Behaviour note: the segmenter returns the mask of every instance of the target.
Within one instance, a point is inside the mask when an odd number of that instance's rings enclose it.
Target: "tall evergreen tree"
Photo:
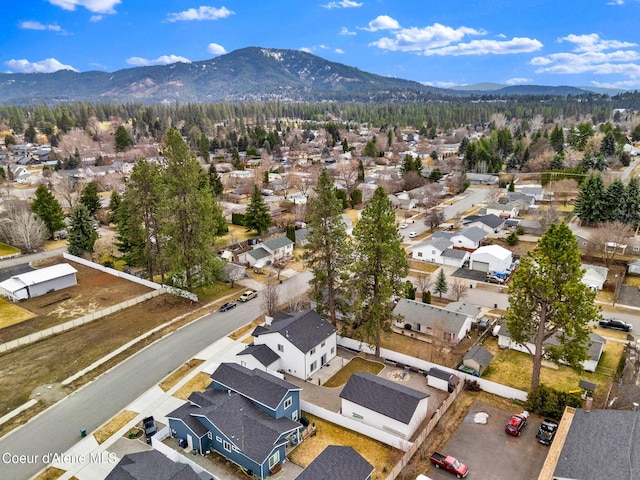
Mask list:
[[[116,152],[122,152],[126,150],[132,146],[133,142],[131,137],[129,133],[123,125],[119,125],[115,133],[115,148]]]
[[[607,221],[611,222],[616,221],[622,221],[624,216],[625,206],[626,188],[620,179],[616,178],[607,188],[605,192],[604,201],[603,221]]]
[[[109,207],[109,223],[115,223],[120,205],[122,201],[122,196],[118,193],[120,192],[113,190],[110,196]]]
[[[591,329],[588,325],[600,317],[599,311],[595,304],[595,292],[582,282],[583,273],[577,240],[565,223],[552,224],[538,242],[535,248],[521,258],[521,263],[513,276],[509,299],[510,306],[505,316],[507,328],[513,341],[522,345],[533,344],[536,348],[531,351],[533,362],[531,391],[538,387],[543,356],[556,361],[562,361],[577,369],[581,369],[581,362],[588,358],[587,351]],[[552,336],[558,341],[552,345],[544,345]]]
[[[98,194],[98,190],[96,182],[91,182],[85,186],[79,199],[80,203],[84,204],[88,211],[91,216],[94,216],[97,211],[101,208],[101,203],[100,198]]]
[[[222,182],[221,178],[218,172],[215,167],[215,165],[211,164],[208,171],[208,178],[211,189],[214,197],[219,198],[224,191],[224,186]]]
[[[260,235],[266,232],[271,223],[271,217],[269,207],[265,202],[256,184],[254,188],[250,202],[245,213],[245,225],[248,231],[252,230],[256,230],[259,236]]]
[[[615,155],[616,151],[616,141],[613,131],[608,131],[602,140],[600,148],[600,151],[604,156],[609,157]]]
[[[77,256],[81,256],[88,252],[92,252],[95,241],[97,238],[97,233],[93,227],[93,220],[87,208],[84,204],[80,203],[74,209],[71,216],[71,223],[69,229],[69,243],[68,250],[70,254]]]
[[[443,269],[440,269],[433,288],[435,293],[439,293],[439,298],[442,298],[442,294],[447,292],[449,287],[448,286],[446,276]]]
[[[406,253],[401,246],[402,239],[398,231],[392,204],[383,188],[379,186],[375,191],[370,203],[366,206],[359,221],[353,231],[355,256],[356,260],[352,268],[355,299],[354,307],[355,321],[358,325],[355,334],[363,340],[375,346],[377,357],[380,353],[382,333],[390,331],[394,305],[392,299],[394,295],[401,296],[404,291],[404,279],[408,273],[408,263]]]
[[[40,184],[36,189],[31,207],[32,212],[43,222],[46,227],[50,237],[57,231],[61,230],[65,227],[64,220],[64,214],[61,205],[57,199],[44,184]]]
[[[182,138],[179,131],[173,128],[168,130],[162,152],[166,163],[164,174],[164,185],[166,189],[162,207],[162,222],[161,231],[166,239],[163,254],[166,264],[171,266],[171,272],[174,276],[174,281],[183,277],[185,288],[192,288],[200,284],[207,283],[220,275],[221,266],[212,251],[212,245],[215,239],[224,229],[225,223],[221,209],[214,198],[206,174]]]
[[[332,324],[336,326],[338,313],[346,314],[347,306],[344,300],[351,297],[345,290],[345,282],[347,281],[352,249],[347,237],[346,226],[342,218],[342,202],[336,197],[334,185],[327,172],[323,170],[319,177],[317,186],[314,190],[316,195],[309,198],[308,206],[309,216],[307,240],[307,247],[303,258],[306,265],[313,275],[311,282],[311,297],[317,304],[316,310],[322,315],[326,315]]]
[[[574,211],[581,221],[586,224],[595,225],[605,220],[604,212],[605,196],[605,188],[602,176],[598,173],[594,173],[587,178],[582,185],[578,196],[575,203]]]
[[[563,153],[564,149],[564,145],[565,141],[563,129],[560,125],[556,124],[554,128],[551,133],[549,140],[551,146],[557,154]]]
[[[622,221],[636,230],[640,224],[640,187],[636,177],[632,177],[626,187],[624,199],[624,207],[622,215]]]

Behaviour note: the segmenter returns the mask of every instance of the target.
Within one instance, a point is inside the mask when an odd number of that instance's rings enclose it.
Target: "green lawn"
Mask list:
[[[0,242],[0,257],[6,256],[9,255],[18,254],[22,251],[21,250],[17,248],[11,246]]]

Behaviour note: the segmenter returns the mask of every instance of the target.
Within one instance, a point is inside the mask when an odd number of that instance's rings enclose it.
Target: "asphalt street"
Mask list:
[[[172,333],[141,351],[87,385],[40,414],[20,428],[0,439],[0,479],[27,480],[46,465],[41,461],[44,454],[64,453],[80,439],[80,429],[91,432],[108,420],[150,388],[213,342],[251,321],[261,314],[262,305],[259,299],[245,303],[228,312],[214,312]],[[307,271],[284,281],[280,288],[280,297],[282,301],[298,295],[308,288],[308,282],[311,276]],[[23,464],[16,455],[25,455]]]

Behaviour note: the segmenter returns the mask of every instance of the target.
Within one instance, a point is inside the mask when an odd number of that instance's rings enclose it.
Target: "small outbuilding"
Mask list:
[[[436,388],[440,390],[446,391],[450,393],[455,389],[459,382],[459,377],[456,375],[447,371],[433,367],[428,371],[427,376],[427,382],[428,386]]]
[[[493,354],[479,344],[473,348],[464,356],[463,363],[464,366],[471,368],[476,371],[480,376],[484,372],[493,358]]]
[[[470,269],[473,270],[487,272],[494,272],[501,273],[506,272],[513,261],[513,257],[512,252],[498,245],[487,245],[479,248],[470,255]]]
[[[16,275],[0,283],[0,294],[12,301],[18,301],[36,297],[41,295],[73,286],[77,285],[77,280],[76,276],[77,270],[69,264],[64,263]]]

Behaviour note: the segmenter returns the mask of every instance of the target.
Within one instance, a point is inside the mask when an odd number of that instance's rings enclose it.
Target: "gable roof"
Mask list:
[[[479,248],[474,252],[470,255],[475,256],[483,254],[488,254],[502,260],[506,259],[510,256],[512,256],[512,252],[504,248],[499,245],[486,245]]]
[[[64,276],[77,273],[77,270],[69,264],[63,263],[48,267],[34,270],[17,275],[13,277],[21,282],[25,285],[33,285],[55,279]]]
[[[581,268],[585,270],[585,274],[583,276],[583,280],[590,280],[594,281],[605,282],[609,271],[608,268],[604,267],[587,264],[581,264]]]
[[[105,480],[200,480],[200,478],[190,466],[186,464],[173,462],[157,450],[149,450],[125,455],[111,472],[106,476]]]
[[[464,357],[465,360],[470,359],[474,360],[483,367],[487,367],[492,359],[493,359],[494,355],[486,349],[480,345],[477,345],[467,352],[467,353]]]
[[[222,363],[218,367],[211,375],[212,380],[217,384],[242,395],[273,410],[275,410],[285,398],[289,391],[299,391],[301,388],[284,380],[278,378],[266,372],[256,369],[252,370],[234,363]]]
[[[191,414],[200,410],[202,404],[209,405],[208,401],[203,402],[196,394],[201,394],[201,392],[193,392],[189,397],[189,401],[166,415],[167,418],[176,419],[180,420],[199,438],[204,437],[208,432],[206,427]]]
[[[459,301],[455,302],[451,302],[443,308],[448,311],[453,312],[460,313],[468,316],[477,317],[482,309],[476,305],[471,304],[464,301]]]
[[[553,478],[560,478],[590,480],[598,480],[607,478],[620,480],[640,477],[640,456],[635,453],[640,442],[640,429],[636,426],[640,412],[608,409],[602,410],[593,409],[587,413],[582,409],[576,409],[554,471]]]
[[[469,252],[465,250],[458,249],[454,249],[450,248],[452,249],[447,249],[442,252],[441,256],[444,257],[456,259],[461,260],[469,256]]]
[[[418,247],[432,247],[442,251],[449,249],[453,244],[448,238],[440,237],[435,237],[435,235],[432,239],[422,242],[414,247],[414,251]]]
[[[243,355],[251,355],[259,362],[264,366],[267,367],[272,364],[280,358],[277,354],[266,345],[257,345],[253,344],[248,345],[245,349],[237,354],[238,356]]]
[[[481,216],[470,216],[465,218],[470,223],[475,222],[479,222],[484,224],[493,229],[494,229],[505,223],[505,219],[501,218],[494,214],[488,214]]]
[[[261,247],[259,247],[254,249],[247,252],[247,254],[254,258],[256,260],[260,260],[265,258],[270,257],[271,254],[265,249]]]
[[[413,389],[367,372],[359,372],[352,375],[339,396],[344,399],[408,425],[411,420],[420,401],[431,395]]]
[[[404,320],[419,323],[428,326],[432,326],[436,325],[446,331],[457,335],[467,321],[468,317],[463,314],[446,310],[446,309],[408,299],[400,299],[393,310],[394,315],[402,315]]]
[[[290,240],[287,236],[280,236],[273,239],[263,242],[261,245],[267,248],[272,251],[274,251],[292,244],[293,246],[294,242]]]
[[[461,235],[475,242],[478,242],[483,239],[487,236],[486,232],[480,228],[475,226],[471,226],[463,229],[459,231],[454,233],[454,237],[455,236]]]
[[[306,353],[328,338],[336,333],[336,328],[327,321],[322,318],[315,310],[309,310],[304,312],[297,312],[293,314],[287,314],[283,312],[279,312],[275,315],[271,326],[254,330],[252,335],[256,337],[260,335],[271,333],[278,333],[284,337],[303,353]]]
[[[353,447],[345,446],[328,445],[302,472],[295,480],[365,480],[369,478],[374,471],[374,467],[361,456]]]

